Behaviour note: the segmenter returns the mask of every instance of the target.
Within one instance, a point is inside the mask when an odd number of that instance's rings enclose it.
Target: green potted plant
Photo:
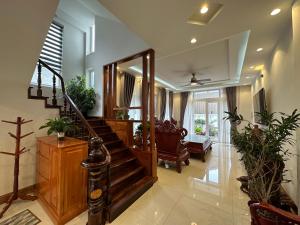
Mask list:
[[[96,94],[94,89],[92,88],[88,88],[87,89],[85,76],[76,76],[78,77],[72,79],[67,85],[66,89],[68,94],[85,117],[87,117],[88,112],[95,107],[96,101]]]
[[[197,135],[201,135],[201,134],[203,131],[202,127],[197,126],[196,128],[195,126],[195,130],[194,130]]]
[[[63,117],[61,118],[48,119],[48,122],[47,122],[38,129],[41,129],[48,128],[47,134],[50,135],[53,133],[56,133],[59,141],[63,141],[64,139],[66,131],[67,132],[72,132],[76,130],[77,128],[68,117]]]
[[[259,123],[264,124],[260,128],[256,125],[244,119],[242,115],[238,115],[237,110],[232,113],[226,112],[228,116],[224,118],[230,120],[234,125],[231,134],[233,143],[237,150],[241,155],[241,160],[245,167],[248,177],[248,192],[252,203],[253,202],[258,202],[266,204],[270,204],[280,208],[279,196],[280,194],[280,186],[282,182],[289,182],[284,178],[285,168],[285,162],[291,155],[285,147],[288,144],[294,144],[292,137],[293,133],[300,125],[300,116],[295,109],[291,115],[289,115],[282,113],[270,113],[267,111],[255,114],[260,118]],[[236,127],[242,123],[240,122],[246,122],[246,126],[239,131]],[[261,223],[265,225],[269,223]]]

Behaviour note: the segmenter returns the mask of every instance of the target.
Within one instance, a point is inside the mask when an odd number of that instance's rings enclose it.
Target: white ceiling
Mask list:
[[[291,7],[293,0],[219,0],[220,3],[224,5],[222,12],[210,23],[206,26],[199,26],[186,23],[188,17],[196,10],[201,1],[191,0],[153,0],[149,1],[143,0],[98,0],[101,4],[128,26],[129,29],[134,32],[147,42],[156,52],[156,72],[159,77],[179,89],[184,83],[190,79],[186,72],[199,72],[204,75],[198,75],[197,79],[210,78],[214,81],[220,81],[215,86],[243,84],[248,83],[252,80],[244,77],[251,75],[255,75],[259,72],[249,68],[250,66],[264,64],[268,58],[276,43],[285,30],[286,25],[290,22],[291,14]],[[276,16],[270,16],[270,12],[275,8],[281,8],[281,13]],[[189,42],[193,37],[197,38],[197,43],[193,45]],[[255,50],[260,47],[265,49],[258,54]],[[229,81],[221,82],[228,79]],[[209,84],[210,87],[215,85]]]

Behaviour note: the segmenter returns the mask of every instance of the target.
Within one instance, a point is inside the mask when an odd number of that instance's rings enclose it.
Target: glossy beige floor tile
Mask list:
[[[215,144],[205,163],[197,159],[191,159],[191,164],[188,166],[184,166],[181,175],[176,172],[174,165],[168,164],[170,168],[166,168],[162,162],[158,168],[158,182],[111,224],[114,225],[250,225],[250,221],[249,210],[247,205],[248,197],[239,190],[240,185],[236,178],[245,174],[238,155],[230,145],[219,144]],[[5,216],[0,222],[18,212],[28,208],[43,221],[41,224],[50,225],[52,222],[37,201],[31,202],[19,201],[12,206]],[[68,225],[82,225],[86,223],[87,217],[87,211],[80,215],[68,223]]]

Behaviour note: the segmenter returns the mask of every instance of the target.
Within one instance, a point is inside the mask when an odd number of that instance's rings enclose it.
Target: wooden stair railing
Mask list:
[[[89,200],[89,217],[92,220],[97,220],[99,225],[99,211],[103,212],[101,216],[101,221],[112,221],[116,218],[128,207],[146,191],[153,185],[154,181],[152,177],[148,175],[146,169],[141,164],[138,159],[129,148],[124,143],[104,120],[100,118],[94,117],[86,119],[66,92],[63,77],[40,59],[38,62],[38,74],[36,91],[36,95],[32,95],[33,87],[29,87],[28,92],[28,98],[44,100],[46,108],[55,108],[59,109],[61,117],[68,117],[80,128],[74,135],[74,137],[86,140],[91,140],[89,147],[90,153],[89,158],[93,160],[93,144],[98,143],[95,139],[100,140],[102,153],[105,157],[105,161],[100,164],[106,166],[98,171],[89,172],[89,188]],[[42,87],[42,68],[49,70],[53,75],[52,97],[44,97]],[[84,167],[88,169],[94,166],[91,160],[87,159],[86,163],[83,163]],[[60,90],[56,88],[58,79],[61,85],[62,98],[57,95]],[[92,199],[93,195],[101,193],[99,198]],[[94,174],[97,174],[98,185],[94,184],[96,178]],[[102,210],[95,209],[96,204]],[[95,153],[98,147],[94,147]],[[102,191],[98,191],[100,186]],[[94,187],[98,189],[93,190]],[[51,105],[48,101],[52,103]],[[88,223],[92,225],[93,223]]]

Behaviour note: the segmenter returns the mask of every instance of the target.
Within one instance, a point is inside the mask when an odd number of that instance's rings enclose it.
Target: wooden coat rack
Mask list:
[[[0,152],[0,154],[11,155],[9,156],[14,156],[15,160],[14,169],[14,178],[13,191],[6,203],[6,204],[0,213],[0,218],[2,218],[4,214],[8,209],[11,205],[13,201],[18,199],[19,198],[23,200],[30,200],[32,201],[37,199],[37,197],[35,196],[19,193],[19,179],[18,181],[19,173],[19,163],[20,155],[24,153],[30,151],[24,147],[22,149],[20,145],[21,139],[22,139],[34,133],[35,132],[31,132],[24,135],[21,135],[21,127],[22,125],[33,121],[31,120],[26,121],[20,117],[17,117],[17,121],[15,122],[2,120],[2,122],[7,123],[18,125],[17,126],[15,135],[10,132],[7,133],[16,140],[16,142],[15,153],[5,152]]]

